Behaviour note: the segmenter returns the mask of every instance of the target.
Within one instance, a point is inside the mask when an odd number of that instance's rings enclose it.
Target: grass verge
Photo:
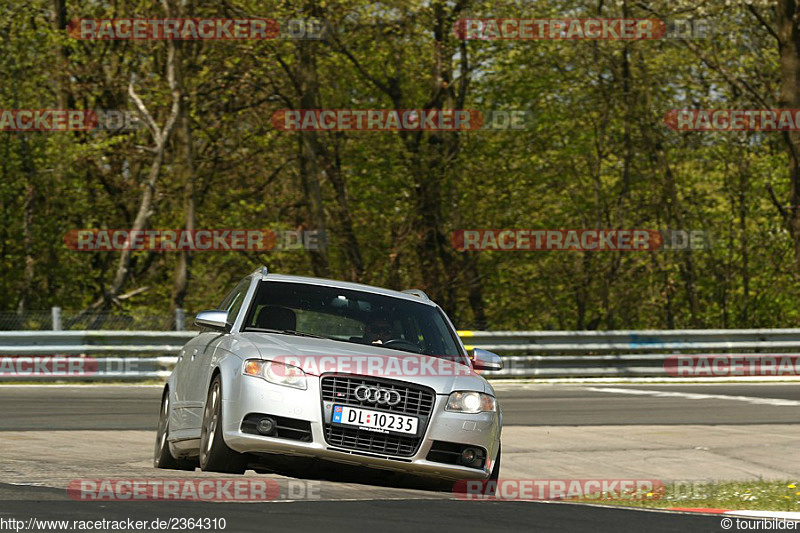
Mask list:
[[[659,490],[652,492],[640,499],[621,498],[618,496],[607,499],[596,497],[571,501],[648,508],[715,508],[735,510],[760,510],[800,512],[800,482],[796,481],[758,481],[718,482],[678,482],[666,484],[664,494],[659,498]]]

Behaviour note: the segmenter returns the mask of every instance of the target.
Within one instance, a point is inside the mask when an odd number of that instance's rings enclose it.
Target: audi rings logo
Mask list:
[[[397,390],[389,389],[385,389],[373,386],[361,385],[354,390],[354,395],[357,400],[368,403],[374,403],[382,405],[395,406],[402,400],[402,396]]]

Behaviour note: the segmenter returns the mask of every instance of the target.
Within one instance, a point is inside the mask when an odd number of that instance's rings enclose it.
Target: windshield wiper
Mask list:
[[[255,327],[250,327],[246,329],[249,331],[256,331],[260,332],[282,334],[298,336],[314,338],[322,339],[326,339],[328,338],[323,336],[287,329],[283,330],[279,329],[261,328]]]

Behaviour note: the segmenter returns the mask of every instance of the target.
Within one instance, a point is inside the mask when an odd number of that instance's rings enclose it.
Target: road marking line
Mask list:
[[[68,388],[78,389],[85,388],[156,388],[163,389],[165,384],[135,384],[89,383],[84,383],[64,384],[35,382],[20,384],[7,384],[0,382],[2,389],[17,388]]]
[[[776,511],[754,510],[733,510],[714,508],[669,508],[669,510],[676,511],[693,513],[714,514],[720,514],[738,516],[749,518],[754,518],[784,520],[800,521],[800,512],[786,512]]]
[[[695,400],[711,400],[716,399],[721,400],[740,401],[753,404],[779,406],[800,406],[800,401],[770,398],[764,398],[744,396],[737,396],[691,393],[660,391],[618,388],[598,387],[586,387],[585,390],[618,394],[642,395],[665,398],[679,398]]]
[[[752,510],[731,510],[723,514],[753,518],[759,518],[766,519],[770,518],[788,520],[800,521],[800,512],[784,512],[774,511]]]
[[[529,385],[576,384],[645,384],[668,385],[680,384],[703,385],[713,385],[717,386],[735,384],[757,385],[767,383],[791,384],[800,382],[800,376],[732,376],[724,378],[724,382],[720,382],[720,378],[705,378],[701,377],[675,378],[654,377],[650,378],[627,378],[613,377],[603,378],[599,377],[585,378],[517,378],[494,377],[490,374],[483,374],[494,387],[502,386],[522,388]]]

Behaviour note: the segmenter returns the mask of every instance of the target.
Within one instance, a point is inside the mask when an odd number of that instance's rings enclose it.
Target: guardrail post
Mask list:
[[[185,331],[186,324],[186,320],[185,310],[182,308],[175,308],[175,331]]]
[[[61,307],[51,307],[52,325],[52,331],[58,331],[62,330],[61,315]]]

